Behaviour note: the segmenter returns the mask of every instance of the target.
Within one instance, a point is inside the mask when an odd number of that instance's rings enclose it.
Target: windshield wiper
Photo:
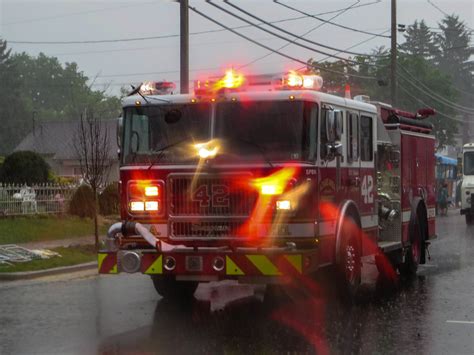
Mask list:
[[[184,138],[186,139],[183,139],[165,146],[157,150],[154,150],[151,152],[158,153],[157,158],[152,161],[147,170],[150,170],[154,165],[160,161],[166,151],[171,148],[178,145],[183,143],[189,141],[189,138]]]
[[[233,137],[229,138],[225,138],[228,139],[236,141],[241,142],[254,147],[257,148],[263,158],[268,165],[272,168],[274,167],[272,163],[266,154],[266,148],[257,143],[253,141],[249,141],[241,138],[236,137]]]

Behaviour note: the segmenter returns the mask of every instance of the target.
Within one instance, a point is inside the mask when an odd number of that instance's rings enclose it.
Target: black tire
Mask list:
[[[155,289],[159,295],[166,299],[185,300],[192,299],[195,292],[198,286],[198,282],[186,281],[178,281],[173,277],[164,276],[156,275],[151,276]]]
[[[400,265],[399,270],[401,276],[405,278],[409,278],[413,277],[416,273],[421,260],[422,250],[423,245],[424,241],[424,230],[423,225],[421,221],[421,215],[418,211],[410,227],[410,245],[405,258],[405,262]]]
[[[338,277],[342,298],[353,301],[361,284],[361,248],[360,229],[355,221],[352,217],[346,217],[341,227],[341,236],[342,238],[339,253],[339,262],[337,266]]]
[[[468,225],[472,225],[473,223],[473,216],[470,214],[466,213],[465,216],[466,224]]]

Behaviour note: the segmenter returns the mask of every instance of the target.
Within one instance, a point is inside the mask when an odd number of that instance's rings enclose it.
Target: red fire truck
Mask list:
[[[435,173],[434,138],[430,133],[433,126],[422,119],[434,113],[432,109],[422,109],[415,113],[405,112],[382,103],[370,103],[368,97],[345,98],[321,92],[322,80],[320,76],[292,72],[277,78],[262,76],[245,77],[230,69],[221,79],[196,81],[193,94],[173,94],[173,83],[145,83],[123,100],[123,116],[120,122],[119,136],[121,165],[120,172],[121,220],[110,227],[105,250],[98,252],[98,267],[101,274],[140,273],[150,275],[157,292],[164,297],[191,296],[199,283],[232,278],[244,283],[285,283],[299,277],[307,277],[323,267],[334,266],[338,281],[350,295],[360,285],[362,258],[372,256],[387,263],[401,274],[412,275],[424,261],[429,240],[435,238]]]

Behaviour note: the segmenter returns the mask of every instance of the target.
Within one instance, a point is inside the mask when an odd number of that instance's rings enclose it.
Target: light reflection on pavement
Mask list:
[[[461,323],[474,320],[474,231],[465,226],[461,216],[453,215],[438,220],[440,238],[431,247],[432,259],[427,266],[422,267],[415,279],[387,291],[377,281],[377,274],[373,261],[368,260],[364,266],[364,286],[357,305],[349,307],[337,297],[331,274],[323,273],[311,281],[311,292],[301,292],[301,288],[289,288],[286,294],[271,293],[264,298],[265,290],[262,286],[240,285],[228,281],[200,286],[195,294],[196,300],[189,303],[171,302],[159,299],[149,278],[143,275],[93,276],[85,274],[71,280],[61,277],[26,282],[4,283],[0,285],[0,354],[58,353],[103,354],[154,353],[164,354],[227,353],[365,353],[474,354],[474,324]],[[447,323],[449,319],[460,323]]]

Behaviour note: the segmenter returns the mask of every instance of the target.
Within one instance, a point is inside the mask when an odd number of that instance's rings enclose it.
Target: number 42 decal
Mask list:
[[[361,189],[361,193],[363,197],[363,201],[365,204],[369,204],[374,202],[373,187],[374,187],[372,175],[364,175],[362,181]]]

